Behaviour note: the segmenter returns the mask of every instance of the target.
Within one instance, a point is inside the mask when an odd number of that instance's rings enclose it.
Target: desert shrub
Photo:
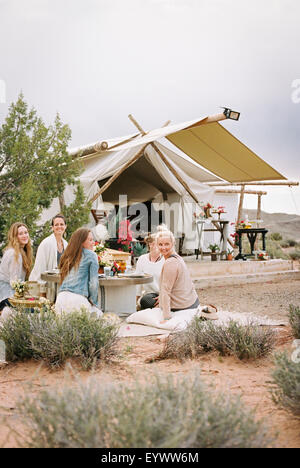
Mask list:
[[[271,391],[274,402],[280,406],[289,410],[296,416],[300,418],[300,362],[295,362],[285,353],[280,353],[275,356],[275,361],[276,367],[272,374],[273,380],[273,384],[271,388]]]
[[[281,245],[278,241],[268,238],[266,240],[266,250],[271,259],[288,259],[289,257],[282,249]]]
[[[276,232],[270,234],[270,238],[275,241],[281,241],[282,239],[282,235],[280,233]]]
[[[7,319],[0,327],[0,340],[4,341],[6,348],[6,357],[7,361],[20,361],[36,357],[31,345],[31,323],[37,315],[40,316],[37,312],[30,314],[19,309],[15,314]]]
[[[6,343],[7,360],[14,361],[31,358],[44,359],[51,367],[60,366],[69,358],[78,358],[84,368],[89,368],[99,360],[107,360],[116,354],[117,327],[82,309],[68,314],[57,315],[51,310],[46,310],[41,312],[27,313],[23,310],[19,310],[5,321],[0,331],[0,338]]]
[[[295,305],[290,305],[289,308],[289,321],[293,331],[295,338],[299,338],[300,340],[300,307],[294,306]]]
[[[300,260],[300,250],[295,249],[294,251],[290,252],[289,253],[289,257],[293,260]]]
[[[297,245],[297,241],[293,239],[287,239],[287,241],[286,241],[289,247],[295,247]]]
[[[288,248],[289,246],[289,244],[287,240],[283,240],[280,242],[280,246],[283,248]]]
[[[19,446],[37,448],[176,448],[213,448],[266,447],[270,442],[261,423],[254,420],[254,413],[244,410],[239,398],[232,398],[226,393],[218,395],[210,392],[197,375],[175,380],[172,376],[165,378],[156,376],[142,385],[138,380],[129,385],[102,386],[93,379],[86,383],[80,383],[77,387],[45,390],[36,397],[27,396],[18,403],[17,410],[25,426],[22,431],[24,435]]]
[[[239,360],[248,359],[254,359],[262,357],[270,353],[274,346],[275,340],[275,334],[272,329],[259,326],[250,322],[246,325],[241,325],[231,319],[228,325],[219,325],[211,321],[204,322],[201,318],[195,317],[186,330],[180,332],[169,336],[165,343],[162,351],[151,360],[170,359],[174,358],[181,360],[188,358],[193,358],[206,352],[214,351],[218,351],[221,356],[230,355],[235,355]]]

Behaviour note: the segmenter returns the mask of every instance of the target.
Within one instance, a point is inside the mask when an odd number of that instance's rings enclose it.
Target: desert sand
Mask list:
[[[229,392],[233,395],[239,394],[246,407],[255,410],[257,419],[262,419],[270,429],[270,433],[276,436],[275,447],[300,448],[300,421],[284,410],[280,409],[273,403],[268,389],[273,365],[272,355],[258,360],[244,362],[232,357],[221,358],[215,353],[210,353],[193,360],[188,360],[182,363],[174,360],[169,360],[150,363],[146,362],[148,358],[158,353],[164,344],[155,336],[122,338],[119,344],[122,357],[109,364],[103,364],[93,374],[94,378],[99,379],[102,385],[112,382],[127,383],[138,378],[142,379],[158,373],[165,375],[170,374],[178,376],[200,371],[205,381],[219,391]],[[89,378],[91,373],[80,370],[74,361],[63,369],[52,371],[42,363],[30,361],[22,363],[10,364],[0,370],[0,416],[7,416],[7,423],[0,421],[0,447],[17,447],[16,436],[10,432],[8,425],[19,429],[20,425],[15,408],[17,399],[29,391],[36,396],[42,389],[64,385],[67,379],[70,384],[74,384],[78,376],[84,380]],[[248,313],[288,321],[287,317],[289,304],[300,305],[300,280],[286,281],[244,285],[237,287],[222,287],[197,291],[202,303],[210,303],[227,310]],[[278,332],[276,351],[285,350],[291,353],[293,338],[289,326],[277,328]],[[31,390],[26,386],[31,383]],[[72,364],[72,372],[68,370]]]

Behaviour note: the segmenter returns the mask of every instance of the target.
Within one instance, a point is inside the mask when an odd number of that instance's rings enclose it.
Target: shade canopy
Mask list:
[[[218,176],[229,182],[243,182],[287,179],[264,161],[240,141],[221,125],[216,122],[200,126],[196,126],[173,133],[166,136],[169,141],[199,164]]]
[[[230,182],[248,182],[270,180],[286,180],[284,176],[274,169],[216,121],[207,123],[208,118],[201,118],[182,123],[168,126],[149,131],[145,135],[139,134],[133,134],[105,141],[107,148],[103,149],[100,142],[83,147],[70,150],[70,154],[75,155],[80,151],[85,158],[104,155],[110,152],[130,150],[158,141],[165,138],[198,164],[212,173],[202,173],[201,182],[210,182],[218,180],[215,176]],[[181,160],[179,155],[176,162]]]

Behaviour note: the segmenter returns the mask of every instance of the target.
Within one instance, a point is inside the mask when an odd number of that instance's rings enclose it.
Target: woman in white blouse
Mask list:
[[[57,269],[59,264],[60,258],[66,248],[68,244],[63,238],[67,225],[64,216],[58,213],[52,220],[52,229],[53,233],[42,241],[38,247],[34,266],[29,279],[32,281],[39,281],[41,278],[41,274],[49,270]]]
[[[149,274],[153,276],[153,282],[143,285],[137,285],[137,300],[139,305],[141,309],[152,308],[158,306],[158,302],[160,278],[161,271],[164,263],[164,257],[160,253],[157,247],[156,240],[156,235],[152,234],[145,238],[149,253],[140,256],[138,259],[135,273],[142,273]],[[142,286],[144,289],[142,292]]]
[[[19,222],[15,222],[10,228],[8,234],[8,244],[4,251],[4,253],[0,265],[0,311],[2,311],[5,306],[9,306],[9,298],[13,296],[14,292],[11,286],[11,282],[17,280],[25,281],[29,276],[32,264],[32,248],[27,226]]]

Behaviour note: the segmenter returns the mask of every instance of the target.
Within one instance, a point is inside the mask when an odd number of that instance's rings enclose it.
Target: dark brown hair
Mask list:
[[[66,224],[66,220],[64,216],[65,215],[59,214],[58,214],[52,218],[51,225],[54,226],[54,222],[56,218],[60,218],[63,219],[65,224]]]

